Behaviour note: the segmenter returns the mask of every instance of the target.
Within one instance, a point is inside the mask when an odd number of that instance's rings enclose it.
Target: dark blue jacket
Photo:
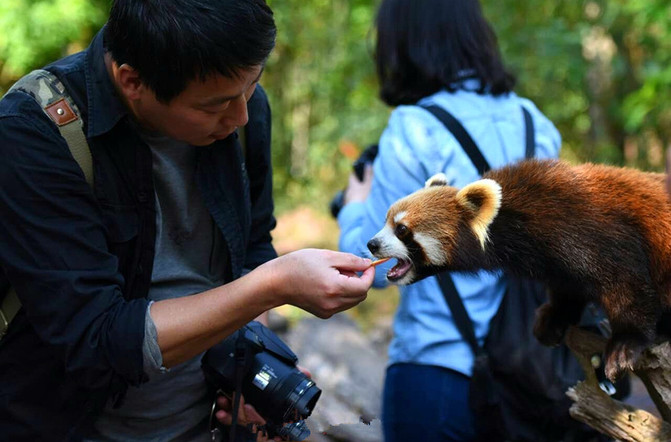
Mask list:
[[[0,103],[0,284],[14,286],[23,305],[0,344],[0,438],[4,440],[76,440],[83,427],[91,423],[108,399],[121,398],[127,386],[140,384],[146,380],[142,360],[142,341],[154,253],[156,216],[150,151],[132,127],[125,107],[118,99],[104,65],[102,33],[98,34],[88,49],[45,67],[60,78],[81,111],[84,128],[94,161],[94,189],[90,188],[57,128],[29,95],[23,92],[11,92]],[[264,91],[259,87],[249,103],[250,121],[247,134],[246,162],[236,134],[200,150],[197,178],[205,203],[224,236],[229,262],[226,280],[233,280],[244,272],[276,256],[269,231],[274,227],[270,154],[270,112]]]

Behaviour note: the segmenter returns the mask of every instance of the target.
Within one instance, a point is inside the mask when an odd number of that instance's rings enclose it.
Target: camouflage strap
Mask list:
[[[83,129],[83,123],[81,119],[79,110],[59,79],[49,71],[39,69],[33,71],[19,80],[9,89],[8,93],[18,90],[29,94],[36,100],[50,119],[55,123],[66,142],[72,155],[79,165],[89,185],[93,186],[93,169],[91,153]]]
[[[20,309],[21,305],[14,289],[10,287],[3,300],[2,301],[0,313],[0,340],[5,335],[10,323]]]
[[[43,110],[57,126],[62,136],[65,140],[73,157],[76,161],[84,174],[87,183],[93,187],[93,166],[91,153],[83,129],[83,125],[78,108],[58,78],[50,72],[45,70],[35,70],[22,78],[13,85],[7,93],[15,91],[21,91],[27,93],[34,98]],[[20,309],[21,304],[14,289],[10,288],[2,300],[0,315],[0,339],[4,336],[12,320]]]

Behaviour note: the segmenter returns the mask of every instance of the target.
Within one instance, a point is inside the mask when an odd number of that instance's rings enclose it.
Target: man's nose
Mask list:
[[[229,108],[230,112],[224,116],[224,120],[229,124],[233,125],[237,127],[241,127],[247,124],[249,118],[248,117],[247,100],[243,97],[245,96],[241,96],[235,99],[234,99]]]

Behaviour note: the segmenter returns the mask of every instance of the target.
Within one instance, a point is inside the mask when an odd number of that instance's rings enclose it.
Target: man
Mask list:
[[[274,227],[269,144],[269,112],[262,89],[256,87],[276,37],[272,13],[263,0],[115,0],[107,24],[86,50],[45,67],[62,82],[80,112],[93,160],[94,184],[91,188],[57,128],[33,97],[21,90],[9,92],[0,103],[0,260],[5,279],[16,290],[22,306],[0,343],[0,424],[3,440],[203,440],[208,437],[207,424],[211,403],[200,368],[201,353],[270,308],[289,303],[324,318],[362,302],[375,275],[368,259],[326,250],[302,250],[276,258],[269,231]],[[248,122],[248,101],[256,132],[249,132],[245,162],[236,131]],[[240,424],[263,422],[248,405],[241,408]],[[224,423],[230,423],[230,413],[221,409],[216,416]]]

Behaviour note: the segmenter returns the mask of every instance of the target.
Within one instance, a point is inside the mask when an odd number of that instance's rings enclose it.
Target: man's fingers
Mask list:
[[[264,425],[266,422],[264,418],[256,411],[254,407],[248,404],[247,403],[244,407],[245,416],[249,421],[258,425]]]
[[[306,368],[302,366],[298,365],[295,367],[302,373],[309,378],[312,378],[312,375],[310,371]]]
[[[364,270],[369,267],[370,267],[371,261],[370,259],[357,256],[353,254],[341,252],[333,252],[332,265],[340,271],[350,271],[359,272]]]
[[[265,419],[258,414],[252,405],[244,403],[244,398],[241,398],[238,410],[237,425],[245,426],[251,423],[252,424],[263,425],[266,423]],[[219,396],[217,399],[217,405],[221,408],[214,414],[220,422],[226,425],[232,425],[232,400],[224,396]]]
[[[366,290],[372,286],[375,275],[375,267],[370,266],[364,270],[361,274],[358,279],[358,283],[360,283],[362,288]]]

